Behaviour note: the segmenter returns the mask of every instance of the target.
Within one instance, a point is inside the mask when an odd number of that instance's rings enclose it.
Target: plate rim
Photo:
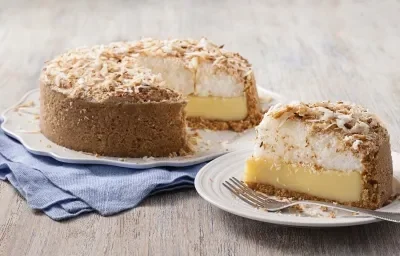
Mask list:
[[[95,159],[81,159],[65,157],[59,154],[49,151],[37,150],[28,145],[22,137],[7,128],[6,125],[9,120],[7,114],[27,99],[31,94],[40,92],[39,87],[26,92],[16,103],[2,111],[1,116],[0,116],[3,120],[0,127],[6,135],[12,137],[24,146],[27,150],[29,152],[36,155],[50,157],[62,163],[77,164],[93,164],[122,167],[133,169],[144,169],[158,167],[185,167],[197,165],[214,159],[228,153],[227,151],[223,151],[209,154],[204,156],[200,156],[192,160],[190,158],[183,160],[177,160],[173,158],[163,160],[159,160],[155,162],[150,160],[144,163],[139,163],[119,161],[117,157],[115,160],[109,159],[105,159],[100,157]],[[282,102],[285,100],[284,96],[257,85],[257,90],[270,95],[274,102]],[[58,145],[53,142],[49,141],[53,144]],[[126,159],[123,156],[122,159]]]
[[[227,164],[227,161],[240,157],[244,157],[244,155],[250,155],[253,153],[253,149],[244,149],[225,154],[211,161],[202,167],[196,175],[194,183],[197,193],[205,200],[212,205],[222,210],[241,217],[262,222],[286,226],[304,227],[306,228],[325,227],[329,228],[336,227],[343,227],[348,226],[363,225],[372,223],[381,222],[381,220],[371,217],[343,218],[329,219],[325,222],[320,220],[325,220],[325,218],[318,218],[319,222],[315,222],[316,217],[290,216],[290,219],[278,218],[269,218],[267,214],[262,217],[255,216],[249,212],[241,211],[239,207],[235,204],[230,205],[221,203],[221,201],[213,197],[211,193],[204,189],[202,182],[205,178],[210,178],[206,176],[207,172],[211,172],[214,165],[220,162]],[[392,151],[395,154],[400,155],[399,153]],[[218,185],[222,187],[222,183]],[[234,199],[233,195],[231,199]],[[209,182],[205,184],[210,184]]]

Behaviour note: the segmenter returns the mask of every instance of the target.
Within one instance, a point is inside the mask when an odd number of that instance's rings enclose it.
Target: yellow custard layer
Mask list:
[[[222,97],[210,97],[188,96],[188,103],[185,109],[188,117],[201,117],[206,119],[226,121],[236,121],[244,119],[247,115],[247,104],[245,96],[241,97],[226,98]]]
[[[247,160],[244,175],[244,181],[250,183],[268,184],[281,189],[286,189],[291,191],[304,193],[310,195],[330,200],[345,202],[354,202],[360,200],[362,189],[362,177],[360,171],[341,171],[321,169],[317,171],[295,164],[288,164],[281,161],[279,162],[265,158],[259,159],[251,158]]]

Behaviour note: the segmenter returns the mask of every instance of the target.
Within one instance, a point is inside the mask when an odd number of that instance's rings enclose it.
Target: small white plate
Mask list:
[[[252,154],[253,150],[247,149],[226,154],[212,161],[203,167],[196,176],[195,185],[197,192],[206,200],[215,206],[221,209],[239,216],[259,221],[290,226],[319,227],[333,227],[358,225],[376,222],[379,220],[369,217],[353,216],[347,212],[335,211],[336,218],[329,217],[329,212],[322,212],[319,207],[309,207],[305,208],[303,213],[293,212],[272,213],[261,209],[257,209],[247,204],[235,196],[221,184],[231,177],[242,178],[246,159]],[[394,171],[394,190],[398,193],[398,182],[400,175],[400,154],[392,151]],[[395,212],[400,212],[400,201],[396,200],[379,210]]]
[[[177,166],[175,167],[189,166],[211,160],[223,154],[240,149],[251,147],[255,134],[254,129],[250,129],[242,133],[238,133],[230,131],[220,131],[198,130],[200,138],[194,155],[182,157],[140,158],[124,158],[97,156],[87,153],[71,150],[56,144],[47,139],[40,131],[38,118],[39,114],[39,88],[29,92],[14,106],[6,110],[3,114],[3,122],[1,126],[5,133],[21,142],[31,153],[39,155],[49,156],[59,161],[68,163],[89,164],[98,164],[111,165],[130,168],[139,169],[161,166]],[[280,95],[258,87],[258,91],[264,110],[273,104],[284,101]]]

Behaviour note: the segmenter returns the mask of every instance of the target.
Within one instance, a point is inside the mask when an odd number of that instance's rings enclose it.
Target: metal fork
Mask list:
[[[363,214],[363,216],[368,216],[387,221],[393,222],[400,223],[400,213],[387,212],[377,211],[355,207],[341,205],[333,203],[322,202],[318,201],[307,200],[284,202],[278,201],[270,198],[263,194],[256,192],[248,187],[245,183],[241,181],[234,177],[232,177],[223,183],[225,187],[239,198],[248,204],[256,208],[262,208],[270,212],[275,212],[295,205],[302,204],[308,204],[322,206],[342,210],[359,214]]]

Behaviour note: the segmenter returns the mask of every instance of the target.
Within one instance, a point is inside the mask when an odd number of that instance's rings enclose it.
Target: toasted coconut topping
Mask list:
[[[244,78],[251,74],[251,66],[248,61],[239,55],[238,53],[228,52],[223,49],[223,45],[219,46],[214,44],[204,37],[199,41],[190,39],[186,40],[170,39],[172,40],[158,40],[150,38],[146,38],[139,41],[124,43],[119,42],[110,44],[110,47],[114,49],[116,54],[123,55],[127,52],[131,55],[136,55],[143,54],[149,56],[165,56],[182,58],[184,61],[187,67],[195,70],[197,68],[199,61],[211,61],[214,67],[228,71],[230,74],[239,76],[240,78]]]
[[[134,42],[116,42],[106,46],[100,45],[89,48],[87,47],[71,50],[46,63],[41,76],[41,81],[72,97],[90,98],[97,101],[105,100],[111,97],[137,94],[142,90],[162,90],[172,98],[179,98],[179,94],[165,88],[165,83],[160,74],[152,74],[150,70],[136,65],[135,57],[140,55],[153,56],[165,56],[181,58],[185,65],[195,72],[200,61],[210,61],[216,70],[220,69],[233,75],[241,81],[245,80],[252,72],[250,64],[238,54],[224,51],[221,46],[215,45],[204,38],[199,41],[191,40],[166,40],[144,39]]]
[[[266,115],[276,119],[280,119],[282,123],[289,119],[299,119],[311,125],[313,131],[323,132],[327,133],[334,132],[347,144],[355,151],[361,150],[364,147],[370,146],[369,142],[376,142],[388,138],[388,132],[376,115],[372,114],[366,109],[360,106],[353,104],[341,102],[333,103],[329,102],[305,103],[298,102],[285,105],[278,104],[271,108]]]
[[[281,105],[277,105],[270,109],[270,111],[266,114],[275,118],[279,118],[284,115],[287,118],[299,118],[305,121],[323,125],[321,128],[340,128],[344,132],[350,134],[368,134],[371,127],[377,126],[379,122],[375,115],[372,114],[362,107],[357,105],[340,102],[335,103],[327,102],[320,102],[316,103],[296,103],[283,106]]]
[[[59,91],[67,94],[71,97],[88,98],[97,101],[102,101],[111,97],[138,96],[144,97],[136,97],[136,100],[149,101],[157,101],[177,99],[181,98],[180,94],[166,88],[163,88],[164,82],[160,74],[155,75],[150,70],[136,65],[135,59],[130,56],[126,55],[121,56],[115,55],[109,47],[100,46],[96,46],[91,48],[81,48],[69,51],[48,62],[44,68],[41,77],[41,81],[51,86]]]

